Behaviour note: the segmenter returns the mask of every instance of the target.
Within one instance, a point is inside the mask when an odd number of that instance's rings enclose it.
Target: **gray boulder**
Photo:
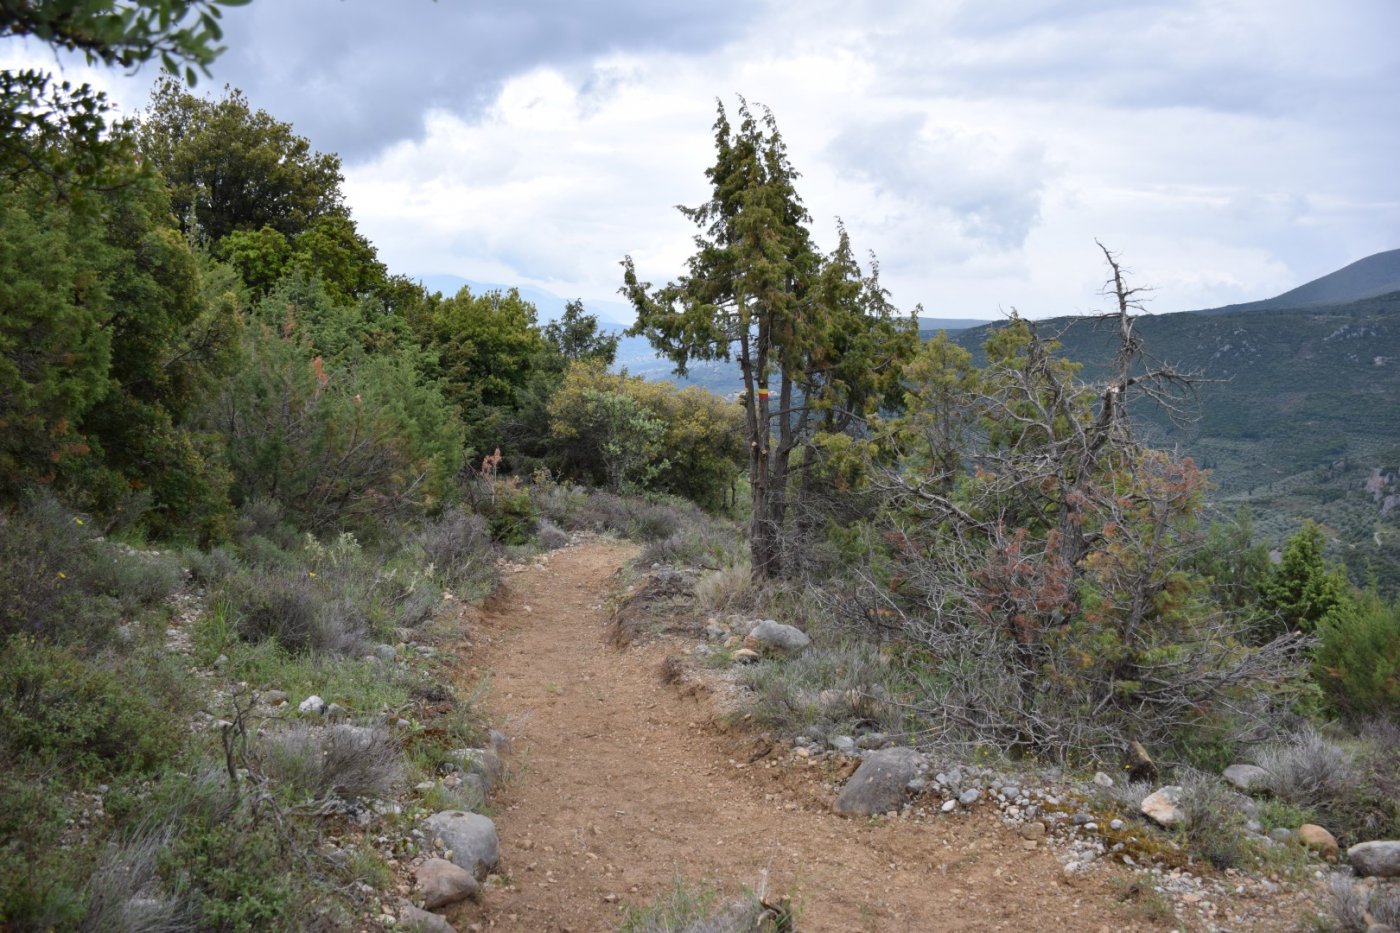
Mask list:
[[[425,908],[431,910],[446,906],[477,895],[480,886],[472,874],[452,862],[438,858],[431,858],[415,869],[417,886]]]
[[[478,785],[484,795],[489,794],[499,782],[505,770],[499,756],[493,749],[483,748],[465,748],[449,752],[449,757],[455,760],[469,776],[476,776]]]
[[[450,860],[470,873],[478,880],[482,880],[499,864],[499,844],[497,832],[492,820],[485,816],[463,811],[442,811],[427,818],[423,823],[431,838],[440,839],[450,854]]]
[[[1271,776],[1269,772],[1263,768],[1252,764],[1233,764],[1225,769],[1222,774],[1223,778],[1237,789],[1247,793],[1254,789],[1264,787]]]
[[[455,928],[442,917],[438,915],[406,903],[401,906],[397,920],[397,928],[415,933],[456,933]]]
[[[867,756],[838,796],[832,808],[839,814],[854,816],[867,816],[899,809],[905,800],[906,786],[917,774],[919,755],[915,750],[908,748],[890,748],[873,752]]]
[[[1357,875],[1385,878],[1400,878],[1400,841],[1392,840],[1377,840],[1360,843],[1352,846],[1347,851],[1348,859]]]
[[[751,631],[743,643],[750,648],[764,653],[798,654],[810,645],[810,639],[804,632],[790,625],[779,623],[774,620],[761,620]]]

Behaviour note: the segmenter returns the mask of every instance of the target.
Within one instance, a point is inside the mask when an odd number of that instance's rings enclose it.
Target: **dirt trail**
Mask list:
[[[663,685],[658,672],[666,646],[612,647],[606,640],[607,613],[602,605],[615,585],[613,574],[635,551],[627,545],[597,539],[549,554],[540,564],[508,577],[506,591],[490,603],[474,631],[477,648],[463,677],[491,676],[488,708],[514,739],[513,775],[495,800],[506,884],[490,886],[481,904],[466,904],[451,918],[459,928],[589,932],[615,929],[624,903],[645,904],[671,888],[674,879],[712,882],[729,894],[766,884],[769,895],[791,894],[800,908],[799,929],[806,931],[1120,930],[1153,928],[1133,918],[1098,880],[1065,883],[1058,861],[1044,847],[1029,851],[990,814],[919,821],[847,820],[829,813],[829,793],[809,770],[743,764],[751,738],[722,733],[711,722],[711,700]]]

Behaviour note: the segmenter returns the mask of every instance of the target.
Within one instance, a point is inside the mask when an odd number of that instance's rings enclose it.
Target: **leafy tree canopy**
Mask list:
[[[545,338],[563,359],[573,362],[591,360],[599,361],[605,366],[611,365],[615,358],[620,336],[601,332],[597,316],[586,313],[580,300],[567,302],[564,312],[559,321],[549,323],[544,330]]]
[[[138,143],[142,158],[162,175],[170,189],[172,206],[184,230],[217,243],[234,231],[257,231],[266,226],[291,239],[311,227],[318,218],[344,214],[340,158],[334,154],[315,152],[306,138],[296,134],[290,124],[276,120],[264,110],[254,110],[242,92],[228,87],[222,99],[210,100],[190,94],[174,81],[167,78],[156,87],[150,107],[139,120]]]

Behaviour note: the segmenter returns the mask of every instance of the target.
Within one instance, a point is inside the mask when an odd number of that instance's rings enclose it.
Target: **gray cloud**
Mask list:
[[[506,79],[543,63],[587,81],[593,58],[613,52],[705,52],[742,33],[756,5],[738,0],[659,2],[652,0],[545,0],[528,3],[512,0],[356,2],[352,0],[267,0],[225,12],[227,52],[213,66],[214,81],[241,87],[254,102],[293,124],[320,149],[337,151],[348,160],[364,158],[397,141],[419,136],[425,112],[441,108],[470,118],[490,103]]]

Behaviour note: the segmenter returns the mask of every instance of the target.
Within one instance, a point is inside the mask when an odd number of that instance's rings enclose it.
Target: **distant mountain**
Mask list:
[[[928,332],[935,333],[940,330],[951,332],[961,331],[994,323],[988,319],[968,319],[919,317],[919,329],[921,333]]]
[[[1194,312],[1201,314],[1222,314],[1243,311],[1298,309],[1345,304],[1400,291],[1400,248],[1372,255],[1273,298]]]

